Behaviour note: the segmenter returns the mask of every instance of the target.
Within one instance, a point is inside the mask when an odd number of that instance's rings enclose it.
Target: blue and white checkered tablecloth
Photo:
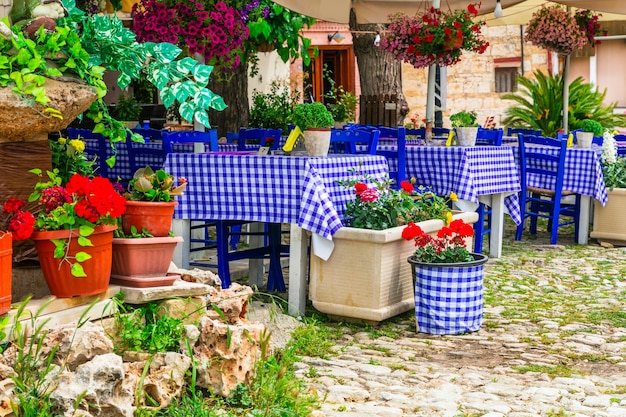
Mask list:
[[[178,203],[174,217],[178,219],[189,219],[240,220],[281,223],[292,223],[331,240],[333,234],[343,226],[341,222],[346,202],[355,198],[353,192],[337,184],[336,180],[346,180],[355,177],[347,169],[356,168],[380,181],[389,174],[387,160],[381,156],[332,156],[324,158],[287,156],[233,155],[214,153],[199,154],[168,154],[164,169],[177,177],[185,177],[189,183],[184,195],[177,198]]]
[[[521,221],[521,212],[519,202],[520,180],[512,149],[507,147],[489,146],[463,147],[453,146],[406,146],[407,159],[406,164],[407,178],[416,177],[416,183],[420,185],[431,186],[438,194],[445,195],[455,192],[460,200],[465,200],[477,205],[481,196],[502,193],[510,193],[503,201],[510,216],[518,225]],[[393,160],[389,162],[391,171],[397,162]]]
[[[575,193],[593,197],[597,200],[604,206],[608,199],[600,161],[601,149],[592,147],[591,149],[577,148],[568,148],[565,160],[565,170],[563,182],[564,189]],[[528,185],[534,187],[550,189],[554,187],[555,179],[536,175],[529,175],[528,181]],[[557,155],[560,149],[552,147],[534,146],[533,150],[540,149],[542,153]],[[517,145],[509,146],[514,150],[516,162],[518,161],[518,150]]]

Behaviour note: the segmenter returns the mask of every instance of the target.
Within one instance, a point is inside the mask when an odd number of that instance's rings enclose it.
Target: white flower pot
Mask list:
[[[305,148],[309,156],[319,157],[323,157],[328,155],[330,144],[330,139],[331,133],[330,129],[308,129],[303,132]]]
[[[592,143],[593,139],[593,132],[576,132],[577,144],[578,148],[591,148]]]
[[[415,249],[414,242],[402,238],[401,234],[405,225],[381,231],[348,227],[342,227],[333,237],[334,249],[327,262],[313,255],[310,262],[309,298],[317,310],[339,320],[363,321],[376,323],[415,308],[413,285],[410,266],[407,261],[408,257],[413,255]],[[417,224],[427,233],[435,233],[445,225],[442,220],[428,220]],[[475,223],[478,218],[477,212],[463,212],[453,215],[454,219],[462,219],[469,224]],[[466,243],[470,249],[474,245],[469,238]]]
[[[458,146],[475,146],[478,131],[478,127],[461,127],[455,129],[457,139],[456,141]]]

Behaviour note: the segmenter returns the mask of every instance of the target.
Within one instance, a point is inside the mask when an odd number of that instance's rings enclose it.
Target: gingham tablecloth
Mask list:
[[[568,148],[565,160],[565,170],[563,183],[564,189],[575,193],[593,197],[597,200],[604,206],[608,199],[600,162],[601,149],[593,147],[589,149]],[[554,187],[554,178],[548,178],[544,176],[533,175],[529,175],[528,181],[528,185],[534,187],[550,189]],[[535,146],[533,150],[540,149],[542,153],[557,155],[559,149],[552,147],[542,147]],[[515,151],[516,164],[518,160],[518,146],[509,146]]]
[[[510,216],[517,224],[521,223],[521,214],[518,193],[521,189],[519,176],[512,149],[508,147],[488,146],[463,147],[453,146],[407,146],[407,159],[406,164],[407,178],[416,177],[416,184],[430,186],[440,195],[448,195],[454,191],[460,200],[465,200],[477,206],[482,196],[500,193],[510,193],[503,201]],[[388,162],[392,169],[397,162],[392,160]]]
[[[352,191],[338,185],[335,181],[351,179],[355,176],[347,171],[355,167],[379,180],[388,175],[388,164],[383,156],[332,156],[323,158],[284,156],[233,155],[214,153],[199,154],[168,154],[164,169],[177,177],[184,177],[190,182],[183,195],[177,198],[178,203],[174,216],[178,219],[189,219],[240,220],[294,224],[328,239],[340,228],[346,202],[354,198]]]

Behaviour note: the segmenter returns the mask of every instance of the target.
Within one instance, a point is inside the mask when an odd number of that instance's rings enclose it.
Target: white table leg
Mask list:
[[[578,244],[588,244],[589,226],[590,222],[591,202],[591,196],[581,195],[581,202],[579,223]]]
[[[307,284],[306,276],[307,272],[307,235],[305,231],[295,224],[291,224],[290,229],[290,246],[289,269],[288,306],[288,313],[293,316],[297,316],[304,315],[306,306]]]
[[[178,243],[175,249],[172,261],[178,268],[185,269],[189,269],[190,247],[190,227],[191,221],[187,219],[173,219],[172,224],[172,231],[175,236],[179,236],[183,238],[183,242]]]
[[[498,258],[502,256],[502,247],[504,224],[504,212],[505,208],[504,203],[504,193],[498,193],[491,196],[491,207],[492,211],[491,220],[491,230],[489,239],[490,243],[489,252],[490,257],[494,258]]]

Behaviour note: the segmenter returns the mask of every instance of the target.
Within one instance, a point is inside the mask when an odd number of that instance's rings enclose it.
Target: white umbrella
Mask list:
[[[278,4],[285,6],[291,10],[304,15],[327,21],[341,23],[349,23],[350,11],[354,8],[357,23],[386,23],[388,15],[398,12],[402,12],[411,15],[421,8],[429,7],[435,2],[431,0],[273,0]],[[441,9],[465,9],[472,0],[440,0]],[[496,4],[496,0],[484,0],[478,14],[483,15],[494,11]],[[501,0],[502,7],[507,7],[521,2],[524,0]]]

